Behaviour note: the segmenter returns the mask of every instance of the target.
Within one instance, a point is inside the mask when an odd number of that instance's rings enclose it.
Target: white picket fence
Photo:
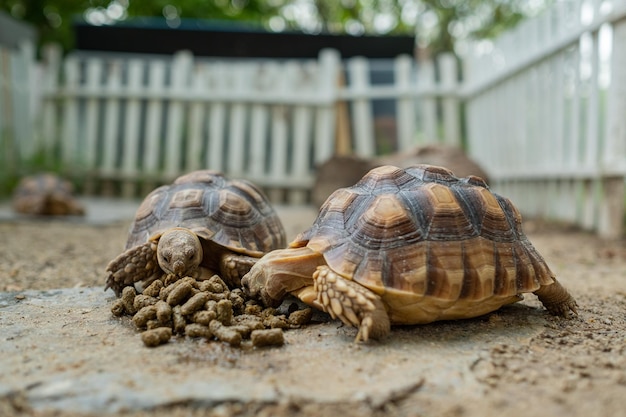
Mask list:
[[[443,56],[436,67],[432,62],[417,63],[406,55],[394,60],[393,82],[379,85],[370,82],[371,61],[359,58],[342,61],[335,51],[325,51],[315,60],[232,60],[200,59],[182,51],[173,57],[73,54],[63,59],[53,48],[45,52],[39,79],[35,75],[32,49],[12,50],[0,49],[0,129],[2,173],[19,173],[24,160],[41,153],[49,165],[61,167],[68,175],[81,180],[86,192],[137,196],[185,171],[202,167],[224,170],[229,176],[249,178],[264,187],[275,201],[298,203],[307,202],[316,164],[333,154],[353,152],[367,157],[435,140],[459,145],[464,130],[467,151],[489,172],[493,188],[512,199],[526,217],[540,216],[572,222],[611,238],[623,235],[625,207],[626,141],[626,3],[595,0],[557,1],[548,11],[500,37],[493,45],[483,42],[475,43],[464,58],[464,82],[459,85],[455,59]],[[375,111],[376,103],[386,100],[393,102],[393,127],[385,131]],[[459,108],[465,104],[464,129]]]
[[[193,169],[206,168],[221,170],[231,177],[248,178],[268,190],[273,201],[307,203],[316,165],[338,152],[372,156],[379,153],[405,149],[421,141],[436,140],[443,125],[446,141],[460,144],[460,115],[458,99],[444,107],[441,122],[437,115],[438,86],[433,84],[434,72],[427,65],[420,79],[427,77],[428,84],[417,85],[417,68],[411,56],[399,56],[393,63],[393,84],[373,85],[370,79],[371,62],[363,58],[352,58],[343,63],[335,50],[323,50],[317,60],[225,60],[195,58],[188,52],[181,52],[172,57],[153,56],[73,54],[62,60],[55,48],[47,51],[42,90],[42,134],[35,148],[44,149],[51,159],[59,159],[67,172],[84,178],[87,188],[92,189],[104,180],[122,185],[122,194],[128,196],[144,193],[155,185]],[[382,100],[392,100],[395,110],[393,138],[385,138],[376,132],[377,122],[373,104]],[[451,92],[456,84],[456,64],[449,59],[444,62],[446,88]]]
[[[608,237],[622,236],[625,212],[626,144],[626,2],[608,2],[594,1],[557,1],[546,13],[527,21],[499,38],[492,47],[485,43],[478,43],[464,60],[466,76],[463,91],[466,107],[468,152],[487,168],[493,180],[493,188],[510,197],[526,215],[559,219],[577,224]]]
[[[29,147],[33,142],[35,135],[35,114],[33,107],[33,92],[31,88],[35,67],[34,48],[32,43],[24,42],[19,49],[11,49],[0,44],[0,177],[5,178],[9,176],[19,168],[21,160],[29,157],[33,149]]]

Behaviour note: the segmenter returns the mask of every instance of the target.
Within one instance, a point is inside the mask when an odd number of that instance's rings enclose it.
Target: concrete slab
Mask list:
[[[504,344],[523,344],[544,329],[544,312],[524,305],[507,307],[493,320],[489,318],[397,328],[386,341],[354,344],[355,329],[342,327],[335,321],[321,322],[296,330],[286,331],[286,346],[266,349],[232,348],[222,343],[176,338],[157,348],[145,348],[128,319],[114,318],[110,312],[112,296],[98,288],[0,293],[0,398],[15,393],[22,393],[35,410],[116,412],[149,409],[162,405],[187,404],[210,406],[228,402],[249,403],[276,403],[284,400],[305,403],[366,402],[376,408],[400,396],[417,393],[435,401],[446,402],[446,398],[472,399],[481,395],[481,387],[471,369],[493,347]]]

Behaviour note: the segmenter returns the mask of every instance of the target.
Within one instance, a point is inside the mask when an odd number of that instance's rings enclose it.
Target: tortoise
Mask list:
[[[124,287],[139,284],[144,288],[156,279],[168,273],[178,278],[189,276],[198,279],[206,279],[217,273],[231,288],[240,286],[240,277],[265,253],[275,249],[285,247],[286,241],[283,225],[266,197],[259,188],[245,180],[229,180],[220,172],[209,170],[200,170],[191,172],[176,179],[172,184],[159,187],[147,195],[137,210],[134,221],[131,225],[124,252],[111,261],[106,268],[108,274],[105,289],[111,288],[119,298]]]
[[[577,303],[559,282],[544,260],[522,231],[520,213],[508,199],[492,192],[480,177],[458,178],[447,168],[428,165],[418,165],[404,169],[388,165],[370,170],[355,186],[336,190],[321,207],[317,218],[310,228],[297,236],[288,248],[269,252],[241,279],[245,292],[271,306],[276,305],[289,293],[358,329],[356,341],[381,338],[390,333],[390,324],[421,324],[435,321],[476,317],[496,310],[502,306],[523,299],[522,293],[533,291],[551,314],[566,316],[576,313]]]
[[[84,206],[75,198],[73,185],[68,181],[53,173],[41,173],[21,178],[13,193],[12,203],[14,211],[18,213],[31,215],[52,216],[81,215],[85,214]]]

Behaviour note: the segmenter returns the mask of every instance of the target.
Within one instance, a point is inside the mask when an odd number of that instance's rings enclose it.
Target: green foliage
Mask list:
[[[31,23],[39,31],[40,43],[58,42],[67,50],[72,48],[72,20],[98,17],[100,23],[109,23],[131,17],[163,17],[175,26],[178,19],[194,18],[243,21],[257,23],[276,30],[291,29],[316,33],[320,32],[362,34],[416,34],[422,46],[427,46],[434,54],[444,51],[453,51],[458,40],[470,36],[491,37],[516,24],[527,15],[551,0],[541,0],[534,2],[520,2],[516,0],[311,0],[307,2],[302,0],[179,0],[175,2],[162,0],[0,0],[0,8],[16,18]]]

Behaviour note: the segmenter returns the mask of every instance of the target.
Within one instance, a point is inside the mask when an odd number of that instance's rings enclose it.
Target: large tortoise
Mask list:
[[[70,182],[52,173],[40,173],[22,178],[13,192],[12,202],[13,208],[16,212],[23,214],[45,216],[85,215],[85,211],[84,206],[78,201],[74,195],[74,187]]]
[[[108,274],[105,290],[111,287],[118,297],[123,288],[139,282],[144,287],[164,274],[171,274],[178,277],[190,276],[199,279],[206,279],[216,273],[231,287],[239,286],[241,278],[262,255],[272,250],[285,247],[286,241],[284,229],[276,213],[263,193],[250,182],[243,180],[228,180],[219,172],[208,170],[199,170],[177,178],[172,184],[159,187],[147,195],[137,211],[128,236],[125,251],[110,262],[106,269]]]
[[[520,214],[508,199],[491,192],[485,182],[478,177],[457,178],[446,168],[427,165],[419,165],[405,169],[385,165],[371,170],[354,186],[337,190],[324,203],[312,227],[298,236],[288,248],[271,252],[258,262],[242,280],[245,292],[269,305],[276,305],[289,292],[306,303],[321,309],[348,325],[360,327],[355,339],[380,338],[390,332],[390,324],[418,324],[441,320],[476,317],[521,300],[523,292],[534,292],[550,313],[565,316],[576,312],[576,301],[558,281],[543,259],[522,231]]]

